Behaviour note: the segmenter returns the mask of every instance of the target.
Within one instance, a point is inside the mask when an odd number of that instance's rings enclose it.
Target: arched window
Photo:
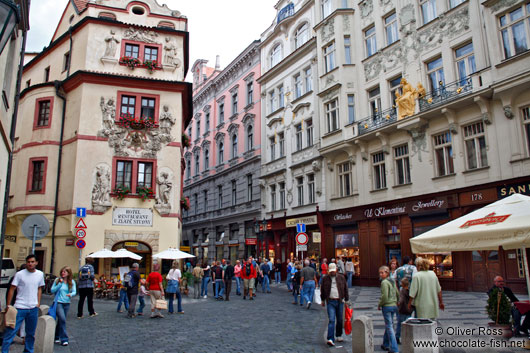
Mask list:
[[[252,125],[249,125],[247,129],[247,151],[249,151],[253,149],[253,129]]]
[[[308,41],[309,37],[309,27],[307,23],[305,23],[297,29],[295,33],[295,49],[299,48]]]
[[[281,44],[277,44],[272,50],[270,55],[270,59],[271,67],[275,66],[277,64],[281,61],[282,57],[282,49]]]
[[[218,164],[222,164],[224,161],[224,146],[223,142],[219,142],[218,155]]]
[[[238,154],[237,147],[238,142],[237,140],[237,136],[235,133],[232,137],[232,158],[236,158]]]
[[[209,149],[205,149],[204,152],[204,170],[208,170],[209,166]]]
[[[191,160],[189,159],[187,159],[186,164],[187,167],[186,172],[186,177],[188,180],[191,176]]]

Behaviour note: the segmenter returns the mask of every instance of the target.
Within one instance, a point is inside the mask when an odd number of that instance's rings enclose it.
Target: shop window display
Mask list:
[[[451,253],[435,253],[433,254],[417,254],[418,257],[426,258],[429,262],[429,269],[435,272],[438,277],[445,278],[453,278],[453,270],[452,257]],[[430,225],[426,226],[414,226],[414,236],[417,236],[421,234],[437,227],[439,225]],[[473,258],[475,259],[476,253],[477,252],[473,252]]]
[[[338,257],[343,255],[344,259],[351,258],[354,264],[355,272],[355,276],[360,276],[361,271],[359,257],[359,241],[357,233],[345,233],[341,234],[335,234],[335,256]]]

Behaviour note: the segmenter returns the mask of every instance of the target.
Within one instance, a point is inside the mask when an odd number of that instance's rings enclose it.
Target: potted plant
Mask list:
[[[141,65],[141,61],[138,58],[126,56],[124,56],[120,58],[119,63],[127,66],[132,70],[137,67]]]
[[[181,196],[180,204],[182,209],[187,210],[189,210],[190,206],[190,201],[188,197]]]
[[[186,135],[188,134],[182,133],[182,143],[183,147],[190,147],[190,140],[188,136]]]
[[[488,300],[486,308],[488,315],[488,317],[493,321],[487,324],[491,327],[499,328],[503,330],[503,337],[507,339],[511,337],[513,333],[511,329],[511,305],[509,300],[505,293],[498,288],[494,288],[488,295]]]
[[[182,293],[187,296],[189,293],[189,289],[188,287],[193,285],[194,281],[194,279],[193,275],[189,272],[184,272],[182,275],[181,289],[181,293]]]
[[[118,120],[118,124],[126,128],[135,129],[133,130],[151,129],[155,127],[156,125],[154,122],[153,118],[149,117],[136,117],[126,114],[121,114]]]
[[[143,202],[149,198],[152,198],[154,193],[152,189],[152,188],[144,186],[142,187],[138,187],[137,189],[137,193],[142,199]]]
[[[113,192],[119,200],[121,200],[130,193],[130,188],[124,185],[117,185],[113,191]]]
[[[149,71],[151,73],[155,70],[160,68],[158,65],[158,64],[157,60],[145,60],[143,64]]]

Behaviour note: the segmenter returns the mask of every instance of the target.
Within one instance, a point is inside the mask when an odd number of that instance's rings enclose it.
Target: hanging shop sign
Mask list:
[[[321,232],[312,232],[312,242],[315,243],[321,243]]]
[[[248,245],[257,245],[257,239],[255,238],[246,238],[245,240],[245,244]]]
[[[113,219],[112,224],[119,226],[136,226],[153,227],[153,213],[152,209],[138,208],[115,208],[113,211]]]

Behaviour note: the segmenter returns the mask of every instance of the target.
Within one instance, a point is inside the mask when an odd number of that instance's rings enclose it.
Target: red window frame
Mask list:
[[[153,117],[155,124],[158,124],[159,118],[160,95],[155,95],[143,93],[122,91],[118,91],[117,100],[118,104],[117,105],[116,120],[117,122],[121,115],[122,100],[122,96],[133,96],[136,98],[135,107],[135,118],[141,116],[141,101],[142,97],[146,98],[155,99],[155,112]]]
[[[142,62],[143,65],[145,58],[144,59],[145,54],[145,47],[152,47],[157,48],[157,62],[160,66],[162,63],[161,57],[162,53],[162,44],[151,43],[147,43],[135,41],[127,40],[122,40],[121,45],[121,52],[120,57],[124,57],[125,55],[125,48],[126,44],[138,45],[139,49],[139,55],[138,59]],[[127,65],[125,64],[119,64],[122,65]]]
[[[29,159],[28,172],[27,183],[27,187],[26,194],[45,194],[46,188],[47,167],[48,157],[34,157]],[[39,161],[44,162],[43,167],[43,177],[42,184],[43,182],[42,189],[40,190],[32,191],[33,171],[34,173],[33,163]]]
[[[153,193],[153,198],[156,194],[156,186],[157,164],[157,159],[142,159],[138,158],[118,157],[113,157],[112,183],[112,190],[116,189],[117,165],[117,161],[131,161],[132,163],[131,191],[131,196],[137,196],[138,168],[138,163],[152,163],[153,167],[152,171],[151,182]]]
[[[53,115],[54,97],[52,96],[48,96],[50,97],[45,97],[39,98],[35,100],[35,104],[34,119],[33,130],[50,128],[51,126],[52,119]],[[44,101],[49,101],[50,105],[50,110],[49,115],[48,124],[43,126],[38,126],[39,111],[40,103]]]

